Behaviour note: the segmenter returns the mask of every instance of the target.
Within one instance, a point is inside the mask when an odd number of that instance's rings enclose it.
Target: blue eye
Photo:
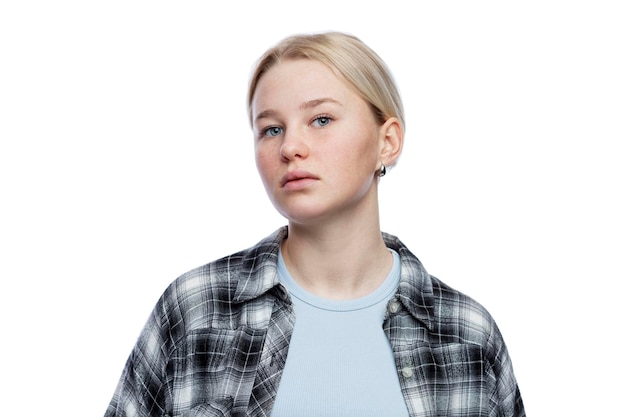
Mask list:
[[[321,116],[314,119],[314,123],[318,125],[316,126],[322,127],[326,126],[330,123],[332,119],[329,117],[325,116]]]
[[[283,131],[283,129],[279,127],[273,126],[274,127],[270,127],[264,130],[264,135],[271,137],[274,137],[280,135]]]

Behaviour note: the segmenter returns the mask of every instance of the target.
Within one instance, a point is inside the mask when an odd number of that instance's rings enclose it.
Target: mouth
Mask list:
[[[280,182],[281,187],[285,189],[294,191],[305,188],[312,183],[318,180],[319,178],[311,173],[303,170],[295,170],[287,172],[281,179]]]

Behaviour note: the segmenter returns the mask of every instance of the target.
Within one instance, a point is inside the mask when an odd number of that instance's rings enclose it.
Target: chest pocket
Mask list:
[[[209,404],[229,404],[231,415],[238,415],[237,413],[246,410],[254,381],[266,331],[245,327],[234,329],[203,329],[190,333],[181,342],[167,364],[168,386],[168,393],[171,400],[171,415],[222,415]],[[193,414],[194,409],[199,413]]]
[[[484,357],[482,348],[476,345],[453,343],[441,345],[420,345],[400,348],[396,351],[401,362],[399,366],[401,385],[412,394],[408,396],[407,401],[413,403],[407,405],[415,411],[426,411],[428,415],[447,416],[489,416],[491,407],[490,400],[495,389],[494,379],[490,377],[491,369]]]
[[[213,401],[209,403],[202,404],[191,409],[187,411],[179,417],[235,417],[231,414],[232,408],[232,399],[225,399],[223,400]]]

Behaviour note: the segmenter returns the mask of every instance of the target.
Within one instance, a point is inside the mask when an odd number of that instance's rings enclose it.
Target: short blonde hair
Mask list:
[[[326,33],[295,35],[286,38],[270,49],[259,59],[250,79],[247,100],[249,119],[252,123],[251,106],[259,81],[266,72],[282,60],[291,59],[309,59],[325,64],[340,78],[344,79],[370,106],[378,122],[382,124],[391,117],[397,117],[404,132],[405,122],[403,106],[397,87],[389,69],[381,58],[370,48],[355,36],[338,32],[327,32]]]

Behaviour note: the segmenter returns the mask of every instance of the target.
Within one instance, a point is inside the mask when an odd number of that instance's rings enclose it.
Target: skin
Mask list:
[[[282,247],[286,264],[292,275],[303,287],[317,295],[334,299],[352,299],[368,294],[384,281],[391,266],[392,259],[380,235],[378,200],[378,171],[383,163],[388,166],[396,161],[402,149],[402,133],[398,119],[391,118],[381,125],[377,123],[368,103],[342,79],[338,78],[328,67],[316,61],[299,59],[283,61],[273,67],[260,79],[252,103],[253,127],[257,168],[269,197],[276,209],[289,220],[289,235]]]

